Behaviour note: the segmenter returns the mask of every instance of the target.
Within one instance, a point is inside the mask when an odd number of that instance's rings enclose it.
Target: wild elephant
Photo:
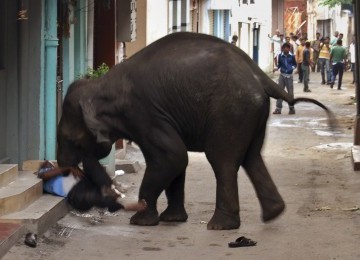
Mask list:
[[[115,66],[103,77],[93,80],[78,80],[71,84],[64,100],[63,112],[58,128],[58,150],[57,157],[59,166],[74,166],[82,162],[87,177],[104,191],[104,196],[111,196],[109,190],[112,181],[97,160],[109,154],[112,144],[121,137],[138,143],[146,161],[146,168],[139,192],[139,200],[144,199],[148,205],[147,209],[132,216],[130,223],[138,225],[155,225],[162,221],[186,221],[188,217],[184,205],[184,185],[188,158],[187,151],[204,152],[214,171],[217,183],[215,212],[208,224],[208,229],[234,229],[240,226],[237,174],[240,166],[244,168],[255,188],[262,210],[262,217],[265,222],[275,218],[284,210],[285,205],[265,166],[261,153],[270,106],[270,98],[280,98],[292,104],[302,101],[314,103],[330,113],[324,105],[313,99],[301,98],[292,99],[282,90],[240,49],[220,39],[208,35],[182,32],[171,34],[151,44],[124,62]],[[158,197],[165,190],[168,202],[166,210],[159,215],[156,206]]]

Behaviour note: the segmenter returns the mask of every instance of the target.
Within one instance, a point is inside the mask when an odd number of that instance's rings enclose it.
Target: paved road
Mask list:
[[[253,188],[242,170],[239,173],[239,187],[242,225],[239,230],[223,231],[208,231],[205,224],[211,217],[214,209],[215,195],[215,180],[211,169],[203,154],[191,152],[186,184],[186,205],[189,215],[188,223],[162,223],[154,228],[128,225],[131,214],[122,212],[112,215],[96,211],[81,215],[70,213],[40,239],[38,247],[34,249],[27,247],[21,241],[3,258],[7,260],[20,259],[183,259],[355,259],[360,259],[360,210],[356,210],[356,206],[360,206],[360,173],[353,171],[350,157],[353,138],[353,120],[355,113],[355,107],[351,98],[354,93],[354,86],[350,84],[351,74],[346,72],[343,91],[332,90],[327,86],[320,86],[319,73],[312,73],[310,85],[312,93],[303,93],[301,84],[295,84],[296,96],[314,97],[331,107],[338,119],[342,131],[334,133],[328,131],[324,112],[312,105],[302,104],[296,106],[296,115],[271,115],[263,154],[268,167],[287,205],[287,210],[281,217],[268,224],[262,223],[260,209]],[[135,200],[143,172],[121,176],[117,179],[128,186],[127,200]],[[229,249],[227,243],[243,235],[257,241],[256,247]],[[141,153],[135,148],[131,147],[128,155],[144,163]],[[165,199],[162,195],[159,202],[159,211],[165,208]]]

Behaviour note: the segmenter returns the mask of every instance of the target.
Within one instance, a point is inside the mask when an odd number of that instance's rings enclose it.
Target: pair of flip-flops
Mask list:
[[[255,246],[257,243],[257,242],[243,236],[241,236],[234,241],[236,242],[232,242],[228,243],[228,244],[230,248],[245,247]]]

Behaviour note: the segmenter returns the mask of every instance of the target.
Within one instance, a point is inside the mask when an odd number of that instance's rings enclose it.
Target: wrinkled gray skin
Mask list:
[[[124,138],[136,142],[143,152],[147,165],[138,198],[143,199],[149,204],[147,209],[132,216],[130,223],[138,225],[156,225],[160,221],[186,221],[188,216],[184,207],[184,191],[185,173],[188,162],[187,151],[204,152],[214,171],[217,183],[215,212],[208,224],[208,229],[234,229],[240,226],[237,174],[240,166],[244,168],[255,188],[261,206],[264,222],[273,219],[283,212],[285,205],[265,166],[261,153],[270,106],[270,97],[283,99],[292,104],[302,101],[315,103],[327,110],[322,104],[314,100],[304,98],[292,99],[282,90],[240,49],[217,38],[208,35],[188,33],[176,33],[167,36],[151,44],[123,63],[116,65],[102,78],[95,80],[79,80],[71,85],[65,98],[62,117],[58,127],[58,162],[60,166],[74,166],[82,161],[87,177],[105,190],[111,185],[111,180],[97,160],[106,156],[110,152],[111,146],[117,139]],[[156,205],[158,197],[165,190],[168,201],[168,208],[159,216]]]

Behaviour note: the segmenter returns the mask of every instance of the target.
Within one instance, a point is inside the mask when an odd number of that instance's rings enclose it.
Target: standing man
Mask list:
[[[316,34],[316,39],[311,42],[311,47],[313,50],[313,61],[312,72],[315,72],[315,67],[318,73],[320,70],[319,64],[318,62],[320,47],[321,40],[320,39],[320,34],[318,31]]]
[[[341,90],[342,79],[344,70],[344,66],[346,55],[346,50],[342,45],[342,40],[338,38],[337,42],[336,46],[335,46],[331,49],[330,56],[330,60],[333,66],[332,69],[332,75],[330,87],[333,88],[333,86],[335,82],[337,74],[339,74],[338,86],[338,90]]]
[[[274,64],[276,68],[277,65],[277,61],[278,63],[277,59],[280,54],[281,54],[282,50],[281,51],[282,46],[285,41],[284,39],[284,35],[283,34],[279,34],[279,39],[277,40],[272,39],[272,40],[274,43]]]
[[[330,42],[330,38],[328,37],[326,37],[323,42],[323,43],[320,44],[319,61],[319,63],[321,71],[322,80],[321,84],[323,85],[328,84],[328,86],[331,82],[331,78],[330,61],[330,52],[331,48],[329,42]],[[325,79],[325,70],[326,72],[326,82]]]
[[[290,42],[293,46],[294,51],[293,54],[296,55],[296,51],[298,46],[296,42],[297,40],[297,36],[293,34],[295,33],[290,33]]]
[[[301,38],[300,40],[300,44],[297,49],[296,52],[295,58],[296,58],[298,74],[299,74],[299,79],[298,83],[302,83],[303,79],[303,73],[301,63],[302,65],[303,59],[303,52],[305,48],[305,39]]]
[[[335,46],[337,42],[339,36],[339,32],[337,31],[334,32],[334,37],[331,39],[330,44],[331,46]]]
[[[311,54],[310,45],[311,45],[309,41],[308,40],[305,44],[305,48],[303,52],[303,60],[302,64],[303,78],[304,87],[303,91],[306,92],[311,92],[311,90],[309,88],[309,81],[310,65],[312,64],[311,59]]]
[[[294,47],[292,43],[291,44],[291,40],[290,36],[286,36],[285,38],[285,42],[289,44],[290,46],[290,51],[292,54],[296,54],[294,52]]]
[[[293,71],[296,67],[296,61],[294,56],[290,51],[290,44],[285,42],[282,46],[282,52],[278,57],[278,64],[277,68],[274,69],[274,72],[280,69],[279,83],[279,87],[282,89],[286,88],[289,95],[293,98],[294,97],[293,78],[293,74],[292,76]],[[273,114],[281,114],[282,104],[283,100],[281,99],[277,99],[276,106],[276,108]],[[295,114],[295,111],[294,106],[289,106],[289,114]]]
[[[353,35],[352,40],[352,41],[349,47],[350,58],[351,66],[351,70],[353,74],[353,79],[352,84],[356,83],[355,82],[355,66],[356,58],[355,47],[356,49],[355,44],[355,38]]]

